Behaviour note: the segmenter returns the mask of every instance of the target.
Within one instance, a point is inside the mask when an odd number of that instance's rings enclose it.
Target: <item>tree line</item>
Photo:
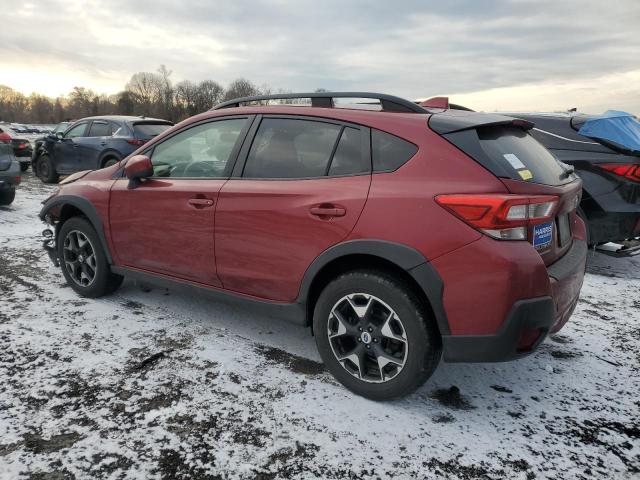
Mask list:
[[[112,95],[101,94],[83,87],[76,87],[67,95],[54,98],[35,93],[27,96],[9,87],[0,85],[0,121],[35,124],[51,124],[67,120],[99,115],[139,115],[162,118],[176,122],[202,112],[223,101],[239,97],[273,93],[269,86],[258,86],[243,77],[233,81],[225,88],[215,80],[205,80],[198,82],[186,80],[175,83],[171,81],[172,71],[161,65],[157,72],[140,72],[133,74],[122,91]]]

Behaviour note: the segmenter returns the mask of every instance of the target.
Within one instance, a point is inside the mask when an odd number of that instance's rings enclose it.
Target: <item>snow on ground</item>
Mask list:
[[[640,478],[640,259],[620,259],[590,253],[588,272],[577,312],[559,335],[547,340],[536,354],[516,362],[501,364],[441,365],[433,378],[413,395],[400,401],[377,403],[352,395],[323,370],[312,338],[305,329],[243,309],[191,295],[159,289],[149,290],[127,282],[115,295],[93,301],[76,296],[42,252],[38,236],[43,227],[35,214],[53,187],[42,185],[28,173],[12,207],[0,208],[0,478],[340,478],[563,479]]]

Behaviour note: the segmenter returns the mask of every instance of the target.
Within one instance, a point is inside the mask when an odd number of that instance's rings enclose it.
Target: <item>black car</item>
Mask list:
[[[16,186],[21,182],[19,165],[14,156],[12,147],[8,144],[4,143],[0,143],[0,205],[7,205],[12,203],[15,197]]]
[[[56,183],[60,175],[67,175],[78,171],[98,169],[113,165],[137,149],[148,141],[173,125],[173,123],[162,119],[128,116],[104,116],[100,117],[90,117],[79,120],[68,126],[65,131],[47,136],[38,148],[33,161],[34,172],[44,183]]]
[[[577,132],[587,121],[597,117],[573,112],[561,113],[525,113],[519,112],[508,114],[532,122],[536,125],[530,133],[562,162],[573,167],[583,181],[583,194],[578,212],[587,225],[588,244],[594,245],[610,242],[621,243],[640,235],[640,152],[620,144],[597,138],[584,136]],[[615,129],[616,125],[612,123],[610,127]]]
[[[42,146],[45,142],[46,138],[51,135],[56,136],[59,134],[63,134],[66,130],[74,121],[64,121],[59,123],[51,130],[46,131],[44,136],[36,138],[34,141],[34,144],[31,162],[34,167],[40,153],[43,151]],[[36,168],[33,168],[34,173]]]
[[[30,141],[25,138],[21,138],[18,133],[7,125],[0,125],[0,142],[5,143],[10,143],[12,146],[14,155],[20,164],[21,171],[26,171],[31,163],[31,161],[33,150]]]

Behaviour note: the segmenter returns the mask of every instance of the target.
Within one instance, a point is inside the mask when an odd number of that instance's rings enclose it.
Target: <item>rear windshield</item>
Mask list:
[[[171,124],[165,123],[136,123],[133,125],[136,138],[151,138],[156,136],[160,134],[172,126]]]
[[[551,185],[555,185],[567,182],[565,171],[549,151],[523,129],[516,127],[502,127],[490,127],[478,129],[478,137],[482,148],[486,155],[497,163],[501,163],[510,178]]]

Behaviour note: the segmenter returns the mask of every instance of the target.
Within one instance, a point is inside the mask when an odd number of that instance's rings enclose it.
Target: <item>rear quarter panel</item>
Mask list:
[[[383,125],[385,131],[402,137],[418,145],[419,149],[415,156],[394,172],[374,174],[367,203],[359,221],[351,235],[351,239],[362,238],[380,239],[405,244],[421,252],[429,261],[479,239],[482,235],[437,204],[434,199],[438,194],[488,192],[504,193],[506,189],[500,181],[481,166],[436,134],[427,128],[426,121],[422,124],[414,121],[404,125]]]

